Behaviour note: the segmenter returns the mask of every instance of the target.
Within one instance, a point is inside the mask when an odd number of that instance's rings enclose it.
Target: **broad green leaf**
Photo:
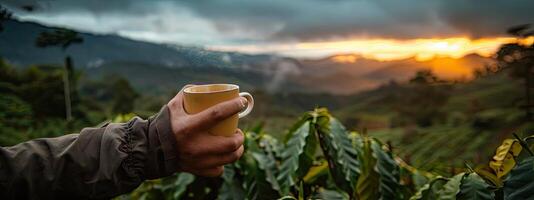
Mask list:
[[[330,200],[349,200],[349,196],[345,193],[341,191],[332,190],[328,190],[323,188],[321,188],[318,195],[316,197],[317,199]]]
[[[383,150],[382,147],[383,146],[378,140],[374,139],[371,142],[371,148],[373,152],[373,156],[377,161],[376,171],[378,172],[379,176],[379,182],[380,184],[379,189],[380,195],[380,199],[385,200],[390,200],[399,199],[398,192],[397,192],[400,186],[399,179],[400,179],[399,168],[395,161],[390,153]]]
[[[236,200],[245,199],[245,192],[242,186],[241,180],[240,180],[235,176],[236,172],[236,167],[232,164],[228,165],[225,165],[224,170],[223,177],[222,175],[223,181],[223,183],[219,191],[219,194],[217,198],[219,200]]]
[[[437,200],[455,200],[456,198],[456,196],[459,191],[460,184],[461,180],[465,173],[460,173],[450,178],[448,182],[444,184],[442,189],[438,191],[438,196]]]
[[[247,136],[245,143],[247,150],[240,161],[243,167],[244,180],[243,184],[246,194],[246,199],[256,200],[257,199],[275,199],[280,197],[279,187],[274,175],[277,169],[275,161],[269,158],[261,148],[260,149],[257,143],[258,135],[251,135],[253,134]]]
[[[181,199],[216,199],[219,193],[220,185],[221,187],[222,179],[220,178],[215,178],[196,176],[195,179],[191,183],[187,185],[187,189],[185,191],[181,196]]]
[[[252,152],[252,155],[258,164],[258,167],[264,172],[266,179],[271,185],[273,190],[279,191],[280,187],[276,178],[277,169],[276,162],[277,161],[261,152]]]
[[[412,176],[411,176],[413,183],[415,187],[416,188],[420,188],[424,186],[424,185],[430,183],[428,182],[434,179],[429,178],[423,174],[424,173],[418,170],[414,170],[416,171],[410,171],[412,172]]]
[[[534,157],[528,157],[522,161],[513,169],[511,171],[504,182],[504,196],[506,200],[527,199],[534,197]]]
[[[277,177],[277,179],[280,185],[281,192],[286,195],[289,194],[290,187],[294,186],[298,180],[298,179],[302,178],[310,167],[313,160],[314,148],[309,146],[316,146],[315,136],[312,134],[310,134],[311,129],[309,121],[305,121],[300,127],[290,134],[291,135],[288,139],[284,149],[281,156],[282,158],[282,162],[280,168],[280,172]]]
[[[494,199],[494,193],[488,188],[490,187],[478,174],[474,173],[467,173],[462,176],[460,187],[460,191],[457,193],[456,198],[458,200],[474,200],[472,199],[481,200],[490,200]]]
[[[507,174],[516,164],[515,157],[517,157],[521,151],[522,147],[517,139],[506,139],[496,150],[496,152],[492,159],[489,163],[489,166],[494,172],[499,179]]]
[[[369,138],[365,137],[363,143],[362,149],[359,155],[361,167],[361,171],[357,181],[356,187],[354,192],[354,196],[361,200],[375,200],[380,198],[379,191],[379,175],[374,169],[376,165],[377,161],[372,155],[371,142]]]
[[[174,192],[172,194],[173,199],[177,199],[181,198],[184,194],[186,190],[188,185],[192,183],[195,179],[195,176],[191,174],[187,173],[179,173],[177,176],[175,183],[173,184],[174,188]]]
[[[260,148],[261,148],[265,151],[267,155],[275,159],[280,159],[281,157],[282,152],[283,148],[283,145],[279,143],[279,141],[270,135],[266,134],[261,134],[259,140],[258,144]]]
[[[434,200],[438,198],[438,194],[439,192],[447,181],[447,179],[442,177],[438,177],[425,184],[420,188],[418,190],[410,199],[411,200]]]
[[[282,197],[277,200],[297,200],[295,197],[287,195],[287,196]]]
[[[358,153],[352,144],[349,133],[337,119],[330,117],[328,121],[317,125],[317,132],[321,148],[330,168],[330,173],[334,179],[334,181],[338,187],[351,194],[354,192],[353,188],[356,184],[360,170],[359,171]]]

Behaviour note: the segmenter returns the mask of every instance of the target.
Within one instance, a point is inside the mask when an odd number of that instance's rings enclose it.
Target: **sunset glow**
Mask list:
[[[469,54],[475,53],[487,57],[491,56],[502,44],[514,42],[518,39],[511,37],[500,37],[492,38],[472,39],[465,37],[454,37],[452,38],[412,39],[407,40],[389,39],[360,39],[337,41],[311,42],[277,45],[276,44],[258,45],[213,46],[209,49],[228,51],[237,51],[249,53],[276,53],[284,55],[299,57],[325,57],[340,54],[355,54],[364,58],[385,61],[405,59],[413,57],[420,61],[425,61],[430,60],[435,57],[444,57],[459,58]],[[355,62],[358,57],[352,56],[335,56],[334,59],[339,62]],[[521,41],[524,43],[530,43],[534,42],[534,36]]]
[[[296,46],[296,49],[311,49],[327,51],[338,51],[344,53],[351,53],[358,54],[365,58],[374,59],[382,61],[404,59],[414,57],[420,61],[430,60],[435,57],[445,57],[458,58],[473,53],[488,57],[492,55],[497,50],[500,45],[516,41],[516,39],[509,37],[489,38],[472,40],[464,37],[456,38],[428,39],[398,40],[382,39],[360,40],[354,40],[331,42],[301,43]],[[532,43],[532,37],[523,42]]]

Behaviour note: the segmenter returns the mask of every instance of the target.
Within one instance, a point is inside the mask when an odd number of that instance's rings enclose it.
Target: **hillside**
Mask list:
[[[386,61],[380,61],[364,58],[357,55],[336,55],[322,59],[312,60],[302,60],[301,63],[306,67],[299,76],[307,78],[299,80],[299,83],[316,88],[317,90],[328,91],[338,94],[352,94],[358,92],[376,88],[393,80],[402,82],[407,80],[413,76],[418,70],[431,70],[441,78],[452,80],[455,79],[467,79],[471,78],[473,70],[483,67],[492,63],[492,59],[483,57],[476,54],[472,54],[459,58],[439,57],[424,61],[419,61],[414,58],[400,60]]]
[[[150,43],[133,40],[114,35],[98,35],[86,33],[79,33],[84,40],[82,44],[71,45],[64,54],[59,48],[38,48],[34,46],[35,39],[41,32],[55,29],[35,23],[10,20],[4,24],[6,30],[0,34],[0,52],[0,56],[16,66],[25,66],[35,64],[61,64],[65,53],[73,56],[76,67],[85,71],[90,78],[99,78],[112,74],[119,74],[129,79],[137,89],[157,88],[149,91],[169,91],[185,83],[229,82],[243,84],[245,88],[265,90],[271,92],[281,92],[280,88],[284,88],[283,92],[324,93],[339,95],[347,95],[375,88],[392,80],[405,81],[418,70],[431,69],[441,77],[449,79],[458,79],[469,78],[473,69],[479,68],[491,62],[491,60],[474,54],[459,58],[436,58],[425,61],[418,61],[413,58],[389,61],[380,61],[363,58],[357,55],[337,55],[320,59],[301,59],[289,58],[272,55],[253,55],[230,52],[209,51],[202,48]],[[352,59],[339,59],[348,57]]]
[[[531,133],[534,123],[524,121],[525,113],[519,108],[524,100],[521,80],[513,79],[508,76],[508,71],[504,71],[464,83],[428,86],[412,86],[404,84],[393,84],[385,85],[380,88],[349,97],[351,103],[343,105],[341,109],[334,110],[335,115],[344,121],[350,127],[356,130],[368,130],[368,134],[390,142],[399,154],[417,166],[430,170],[451,170],[442,168],[443,164],[462,168],[464,160],[469,163],[480,164],[491,157],[502,139],[513,137],[512,132],[523,136]],[[422,126],[414,123],[405,122],[419,115],[433,120],[431,125]],[[437,153],[432,149],[438,146],[447,148]]]

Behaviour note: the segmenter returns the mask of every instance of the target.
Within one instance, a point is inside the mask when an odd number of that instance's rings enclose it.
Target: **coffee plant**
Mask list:
[[[497,149],[491,161],[486,165],[473,168],[467,164],[465,171],[450,177],[445,177],[414,168],[392,153],[391,147],[374,138],[367,135],[349,131],[335,118],[330,115],[326,109],[317,109],[303,115],[288,132],[282,142],[263,132],[261,127],[254,128],[246,133],[245,147],[246,151],[238,162],[226,166],[222,178],[211,178],[199,177],[186,173],[178,173],[171,177],[146,182],[130,194],[118,197],[120,199],[212,199],[230,200],[243,199],[334,199],[388,200],[403,199],[409,200],[490,199],[504,199],[508,200],[527,199],[534,197],[534,156],[527,142],[534,137],[507,139]]]

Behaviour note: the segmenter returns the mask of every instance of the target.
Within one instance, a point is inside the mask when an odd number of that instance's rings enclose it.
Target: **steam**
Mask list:
[[[288,83],[288,79],[299,75],[302,73],[297,62],[293,60],[284,58],[274,58],[272,65],[271,78],[270,82],[267,83],[266,88],[267,91],[272,93],[273,92],[279,91],[280,88],[286,83]]]

